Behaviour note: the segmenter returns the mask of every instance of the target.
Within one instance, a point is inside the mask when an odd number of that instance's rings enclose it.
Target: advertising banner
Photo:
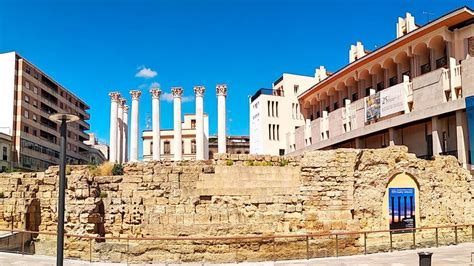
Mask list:
[[[400,229],[415,228],[415,192],[414,188],[389,188],[389,199],[388,197],[389,205],[389,221],[390,229]]]
[[[365,98],[365,104],[366,122],[374,120],[378,118],[390,115],[399,112],[404,111],[404,103],[403,88],[404,84],[401,83],[376,93]]]

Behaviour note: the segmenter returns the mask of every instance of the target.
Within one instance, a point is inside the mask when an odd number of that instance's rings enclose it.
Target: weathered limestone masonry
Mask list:
[[[462,168],[454,157],[437,156],[433,161],[419,160],[404,147],[390,147],[377,150],[361,150],[345,149],[311,152],[302,157],[286,157],[220,154],[214,161],[188,162],[130,162],[125,165],[123,176],[93,176],[88,166],[73,166],[68,173],[66,209],[66,232],[70,234],[128,237],[187,236],[229,236],[260,235],[264,236],[388,229],[388,218],[384,201],[388,185],[401,173],[416,183],[419,193],[417,227],[472,223],[474,219],[474,183],[470,174]],[[285,238],[274,241],[237,240],[163,241],[129,241],[129,248],[126,241],[110,240],[100,242],[92,241],[92,260],[126,262],[128,253],[130,262],[169,262],[206,261],[225,262],[301,258],[306,256],[306,240]],[[0,191],[3,195],[0,206],[0,227],[9,229],[12,223],[15,228],[56,232],[58,168],[52,167],[43,173],[14,173],[0,175]],[[89,241],[69,238],[66,242],[66,256],[77,258],[90,259]],[[310,238],[310,252],[312,256],[334,255],[334,238]],[[339,236],[339,255],[361,253],[364,239],[358,235],[348,237]],[[55,255],[55,236],[40,235],[35,243],[36,254]],[[369,237],[369,252],[388,250],[388,234]],[[406,248],[411,242],[411,234],[394,234],[395,248]],[[433,232],[416,232],[416,239],[418,246],[433,240]],[[471,232],[459,230],[460,241],[470,236]],[[453,242],[452,237],[447,241],[448,233],[444,232],[446,243]]]

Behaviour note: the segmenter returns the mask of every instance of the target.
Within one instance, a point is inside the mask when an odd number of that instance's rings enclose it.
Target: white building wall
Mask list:
[[[285,150],[285,154],[289,152],[287,137],[288,133],[294,133],[296,127],[304,126],[305,122],[302,113],[303,109],[298,102],[298,95],[305,91],[316,83],[316,79],[313,77],[290,74],[284,73],[280,81],[272,86],[273,91],[283,88],[283,96],[262,94],[250,104],[250,154],[262,154],[279,155],[281,150]],[[275,125],[275,138],[273,138],[273,129]],[[295,85],[298,88],[295,92]],[[270,107],[270,112],[267,111]]]
[[[0,132],[11,135],[13,130],[13,108],[14,100],[15,78],[15,52],[9,52],[11,53],[0,54],[0,114]]]

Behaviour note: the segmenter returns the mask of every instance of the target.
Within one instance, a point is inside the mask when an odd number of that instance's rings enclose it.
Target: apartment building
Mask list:
[[[227,153],[232,154],[249,154],[250,152],[250,140],[249,136],[227,136],[226,139],[226,149]],[[209,157],[210,159],[214,158],[214,154],[218,153],[218,137],[216,136],[210,136],[209,139]]]
[[[181,128],[182,134],[182,152],[183,160],[189,160],[196,159],[196,114],[184,114],[184,117]],[[161,143],[160,147],[161,151],[161,160],[172,160],[174,156],[173,152],[174,150],[174,129],[162,129],[160,132],[160,137]],[[153,160],[153,134],[152,130],[144,130],[142,134],[143,146],[143,160]],[[204,113],[204,153],[209,155],[209,122],[208,115]]]
[[[287,147],[288,145],[286,135],[294,132],[296,128],[303,126],[305,123],[301,111],[302,109],[297,97],[320,79],[325,78],[327,74],[323,66],[316,70],[315,77],[299,75],[285,73],[273,83],[270,89],[263,88],[257,91],[250,99],[250,154],[260,154],[283,155],[288,152]]]
[[[0,53],[0,90],[2,94],[0,101],[0,131],[11,136],[12,142],[12,167],[31,170],[43,170],[52,165],[58,164],[59,156],[59,148],[60,126],[47,118],[52,114],[61,112],[74,114],[80,117],[79,121],[68,125],[67,164],[79,164],[87,161],[82,153],[88,150],[88,146],[82,142],[88,140],[88,135],[84,132],[89,129],[89,124],[85,121],[89,119],[88,106],[85,102],[63,87],[41,70],[16,52]]]
[[[11,136],[7,134],[0,132],[0,153],[1,151],[0,158],[0,173],[8,171],[11,167]]]
[[[315,84],[298,96],[298,101],[301,106],[305,124],[293,133],[288,133],[289,142],[286,148],[293,154],[300,154],[307,150],[325,149],[342,147],[365,148],[378,148],[390,145],[404,145],[419,157],[430,158],[437,154],[448,154],[456,156],[463,165],[470,164],[468,120],[466,114],[466,99],[474,94],[474,17],[473,10],[467,7],[462,7],[422,26],[416,25],[414,17],[407,13],[406,17],[398,18],[396,38],[387,44],[371,52],[366,51],[360,42],[350,48],[349,63],[336,72]]]
[[[87,158],[87,162],[90,164],[100,164],[108,160],[109,158],[109,146],[106,144],[98,140],[95,133],[89,133],[89,139],[84,141],[84,145],[85,144],[89,147],[88,151],[84,152],[85,157]]]

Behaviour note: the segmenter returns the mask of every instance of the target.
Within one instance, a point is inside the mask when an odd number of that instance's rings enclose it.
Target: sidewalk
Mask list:
[[[283,266],[362,266],[369,265],[392,266],[413,266],[418,265],[418,257],[417,252],[424,251],[428,251],[433,252],[432,263],[433,266],[456,265],[474,265],[470,263],[471,252],[474,252],[474,243],[466,243],[453,246],[403,251],[398,251],[390,253],[382,253],[366,255],[362,255],[334,258],[326,258],[292,261],[270,262],[260,262],[256,263],[250,262],[239,263],[238,265],[245,265],[268,266],[274,265]],[[0,253],[0,266],[20,265],[51,266],[55,265],[55,257],[36,255],[24,255],[5,253]],[[73,266],[103,266],[107,265],[114,266],[125,265],[127,264],[109,263],[91,263],[83,261],[71,260],[66,260],[64,265]],[[208,265],[233,265],[231,264],[205,264]],[[184,264],[187,265],[203,265],[200,263],[194,264]],[[132,264],[135,265],[152,265],[150,264]],[[163,264],[152,264],[155,265],[165,265]]]

